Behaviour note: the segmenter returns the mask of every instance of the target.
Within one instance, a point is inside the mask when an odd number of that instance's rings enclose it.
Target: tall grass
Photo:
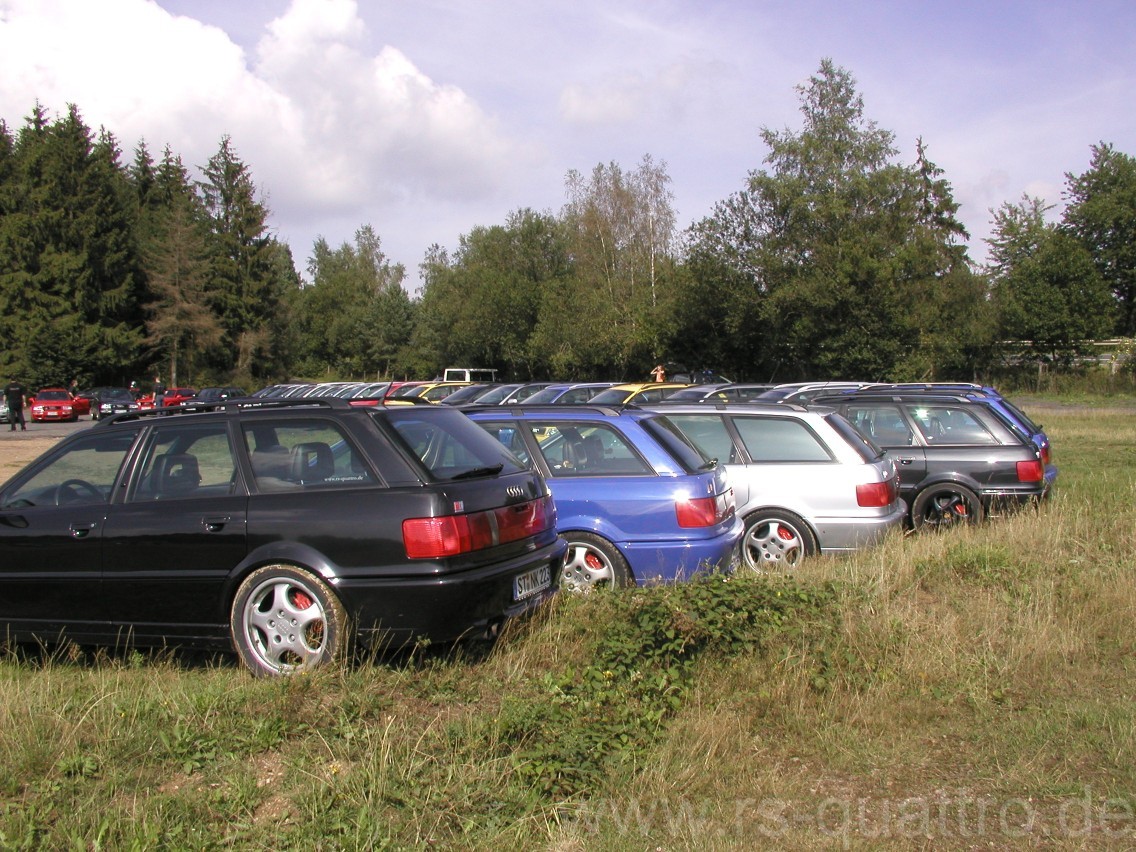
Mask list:
[[[515,624],[492,651],[428,649],[278,681],[253,680],[230,659],[70,650],[0,659],[0,848],[543,848],[555,850],[794,847],[1116,847],[1136,843],[1136,709],[1133,705],[1136,527],[1136,414],[1053,410],[1042,416],[1062,469],[1056,492],[1044,506],[941,535],[901,536],[851,558],[813,560],[791,579],[747,577],[559,601],[528,621]]]

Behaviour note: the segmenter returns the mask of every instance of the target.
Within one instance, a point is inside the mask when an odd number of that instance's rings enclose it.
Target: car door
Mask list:
[[[619,430],[602,421],[542,421],[525,419],[510,422],[509,426],[524,435],[529,452],[522,456],[511,442],[508,446],[526,463],[534,446],[543,463],[547,482],[557,504],[559,529],[583,529],[596,532],[618,543],[633,540],[644,542],[675,537],[677,528],[674,522],[674,495],[664,486],[654,469]],[[478,423],[495,431],[499,441],[505,436],[504,424]]]
[[[101,544],[115,489],[137,430],[89,433],[60,446],[57,451],[16,478],[0,496],[0,621],[17,633],[25,629],[47,639],[56,638],[63,627],[74,637],[102,635],[108,615],[101,591]]]
[[[171,422],[154,425],[147,434],[126,499],[109,515],[103,535],[104,596],[111,619],[130,628],[137,637],[195,635],[226,620],[221,594],[226,579],[246,554],[247,491],[239,471],[227,422],[184,423],[170,417]]]

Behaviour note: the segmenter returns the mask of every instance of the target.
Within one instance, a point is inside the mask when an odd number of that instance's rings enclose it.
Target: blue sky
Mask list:
[[[918,136],[953,186],[976,260],[984,258],[991,209],[1028,193],[1060,206],[1065,173],[1085,170],[1092,145],[1103,141],[1136,155],[1136,3],[931,2],[590,0],[44,0],[0,0],[0,117],[17,129],[37,99],[53,114],[75,102],[90,125],[116,133],[128,157],[142,136],[156,156],[167,143],[193,168],[204,163],[227,133],[265,195],[275,232],[289,244],[302,271],[317,235],[337,246],[369,223],[391,259],[407,266],[409,288],[417,287],[417,267],[431,243],[455,250],[460,236],[478,225],[499,224],[516,208],[560,211],[566,173],[613,161],[630,170],[647,154],[668,167],[679,224],[700,219],[764,163],[761,127],[799,129],[797,86],[807,82],[825,56],[854,74],[869,118],[895,134],[901,160],[912,161]]]

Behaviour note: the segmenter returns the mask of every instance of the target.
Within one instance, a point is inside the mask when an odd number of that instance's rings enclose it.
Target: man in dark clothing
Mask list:
[[[162,384],[159,376],[154,376],[153,401],[153,405],[155,408],[162,407],[162,399],[166,390],[165,386]]]
[[[16,431],[16,422],[18,421],[22,430],[26,431],[26,425],[23,412],[26,390],[14,377],[5,388],[4,393],[5,399],[8,406],[9,415],[10,431]]]

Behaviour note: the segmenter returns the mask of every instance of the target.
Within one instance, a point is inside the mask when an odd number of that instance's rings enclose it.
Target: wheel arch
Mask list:
[[[336,581],[338,577],[338,567],[317,550],[309,546],[293,542],[279,541],[264,545],[248,554],[230,573],[225,582],[220,603],[223,612],[228,614],[240,586],[251,573],[267,565],[278,564],[286,564],[298,569],[308,571],[325,582],[338,597],[336,590]]]
[[[806,515],[799,511],[787,507],[770,504],[746,510],[741,516],[744,523],[748,524],[751,518],[757,515],[767,513],[778,513],[787,514],[800,519],[808,529],[819,546],[820,539],[817,528],[814,524]]]
[[[956,473],[947,473],[933,476],[921,481],[916,489],[911,492],[908,502],[909,513],[917,500],[929,489],[945,486],[954,486],[966,488],[975,494],[984,507],[988,506],[988,498],[982,485],[971,477],[966,476]]]

